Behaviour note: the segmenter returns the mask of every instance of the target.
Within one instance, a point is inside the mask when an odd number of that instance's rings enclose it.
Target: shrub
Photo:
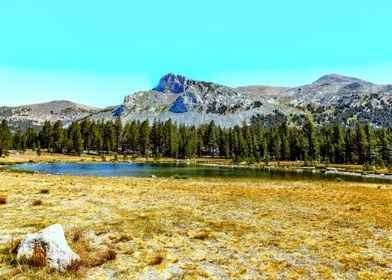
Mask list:
[[[249,156],[251,157],[246,158],[246,163],[249,165],[255,164],[256,162],[256,158],[253,156]]]
[[[33,200],[32,204],[33,206],[37,206],[42,205],[42,200],[38,199],[34,199],[36,200]]]
[[[7,197],[4,195],[0,195],[0,206],[2,204],[3,205],[7,203]]]
[[[375,166],[373,165],[369,162],[365,162],[363,165],[363,170],[366,171],[370,171],[375,170]]]
[[[48,194],[49,193],[49,189],[41,189],[40,192],[42,194]]]
[[[177,174],[172,177],[175,179],[188,179],[188,176],[184,175],[181,175]]]
[[[69,266],[67,267],[67,271],[71,273],[76,273],[79,269],[82,263],[80,260],[73,260]]]

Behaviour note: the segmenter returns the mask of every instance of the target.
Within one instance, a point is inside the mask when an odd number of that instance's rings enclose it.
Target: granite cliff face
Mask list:
[[[142,120],[149,119],[152,123],[154,120],[161,121],[172,119],[174,122],[189,125],[199,125],[214,121],[218,124],[224,127],[231,127],[237,125],[241,125],[245,122],[249,122],[252,116],[259,114],[273,114],[276,109],[285,114],[300,114],[303,112],[296,108],[277,103],[274,99],[268,98],[257,93],[240,90],[209,82],[191,80],[181,75],[167,74],[160,81],[157,87],[152,90],[140,92],[126,96],[124,100],[123,104],[111,111],[102,112],[90,116],[94,119],[111,119],[120,115],[123,121]]]

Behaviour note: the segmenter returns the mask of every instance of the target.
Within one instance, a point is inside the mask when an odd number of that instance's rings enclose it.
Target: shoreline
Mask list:
[[[327,174],[345,175],[350,176],[354,176],[366,178],[372,178],[392,180],[392,174],[367,173],[366,172],[354,171],[340,170],[336,168],[328,168],[313,166],[306,167],[304,166],[290,166],[286,165],[272,166],[243,165],[233,164],[232,165],[226,164],[212,164],[206,163],[208,164],[196,164],[202,166],[217,167],[228,168],[233,168],[256,169],[265,169],[282,170],[287,171],[289,170],[294,172],[309,171]]]
[[[377,179],[390,181],[392,184],[392,174],[386,174],[374,173],[355,171],[350,171],[342,169],[327,167],[308,166],[308,167],[303,166],[275,165],[268,166],[262,165],[251,165],[233,164],[211,163],[190,163],[185,160],[173,160],[172,161],[168,160],[162,161],[129,161],[72,161],[74,162],[66,161],[56,161],[24,162],[0,165],[0,171],[5,170],[14,165],[35,164],[64,164],[68,163],[83,164],[105,164],[103,163],[115,164],[119,163],[126,164],[179,164],[188,166],[201,167],[223,168],[230,169],[236,168],[237,169],[269,170],[289,172],[309,172],[328,175],[328,174],[335,175],[358,177],[366,179]],[[21,166],[21,170],[23,170],[23,166]],[[26,172],[30,170],[27,168]],[[336,179],[340,179],[338,176]]]
[[[59,154],[52,154],[44,151],[39,157],[34,151],[29,150],[22,154],[11,152],[9,156],[0,158],[0,170],[16,164],[37,163],[126,163],[146,163],[169,164],[175,164],[210,167],[232,168],[255,169],[271,169],[278,170],[301,171],[300,170],[318,172],[328,174],[354,176],[366,178],[372,178],[392,180],[392,173],[386,168],[380,168],[373,171],[364,171],[361,165],[331,164],[317,163],[312,166],[304,166],[304,162],[293,161],[275,162],[271,162],[267,165],[260,163],[249,165],[245,163],[233,164],[230,160],[219,158],[202,158],[186,159],[164,158],[157,159],[153,158],[134,158],[130,157],[125,159],[120,155],[108,155],[103,158],[101,156],[85,154],[78,156]]]

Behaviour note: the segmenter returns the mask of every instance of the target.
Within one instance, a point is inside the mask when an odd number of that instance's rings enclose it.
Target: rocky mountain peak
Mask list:
[[[191,80],[184,76],[171,73],[170,73],[168,74],[167,74],[161,78],[158,85],[154,90],[162,92],[181,93],[185,92],[186,88],[192,85],[196,82],[192,80]]]
[[[334,73],[332,74],[331,74],[323,76],[316,81],[311,84],[314,85],[318,85],[316,86],[325,85],[331,85],[342,84],[347,83],[347,84],[351,83],[370,84],[372,83],[363,80],[351,77],[341,75]]]

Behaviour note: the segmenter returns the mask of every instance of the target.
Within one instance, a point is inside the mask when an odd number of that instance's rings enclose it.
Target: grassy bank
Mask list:
[[[129,162],[129,161],[137,163],[171,163],[182,162],[194,164],[206,165],[233,166],[233,161],[229,159],[215,158],[195,158],[191,160],[179,160],[171,158],[161,158],[157,159],[152,157],[147,158],[133,157],[129,156],[125,158],[121,155],[107,155],[103,157],[96,155],[88,155],[84,154],[80,156],[76,156],[44,152],[43,151],[39,157],[33,150],[28,150],[22,154],[11,152],[9,156],[5,157],[0,157],[0,165],[7,165],[32,162],[36,163],[71,162],[83,162],[87,163],[92,162]],[[374,168],[374,170],[364,171],[363,166],[360,165],[334,164],[316,163],[312,167],[321,168],[334,168],[340,171],[375,174],[392,174],[392,170],[386,168]],[[299,161],[282,161],[278,162],[270,161],[267,166],[280,167],[304,167],[306,163]],[[258,168],[262,168],[267,165],[263,162],[251,164],[251,166]],[[248,167],[249,165],[245,161],[234,165],[241,167]]]
[[[0,188],[2,221],[0,225],[0,279],[62,279],[66,278],[83,279],[106,279],[112,276],[116,279],[270,279],[295,278],[320,279],[389,279],[392,275],[392,239],[392,185],[339,182],[296,182],[235,179],[187,179],[105,178],[2,173],[0,175]],[[11,242],[53,223],[61,223],[65,228],[66,237],[70,245],[84,260],[82,267],[76,273],[55,274],[46,270],[17,265],[9,252]]]

